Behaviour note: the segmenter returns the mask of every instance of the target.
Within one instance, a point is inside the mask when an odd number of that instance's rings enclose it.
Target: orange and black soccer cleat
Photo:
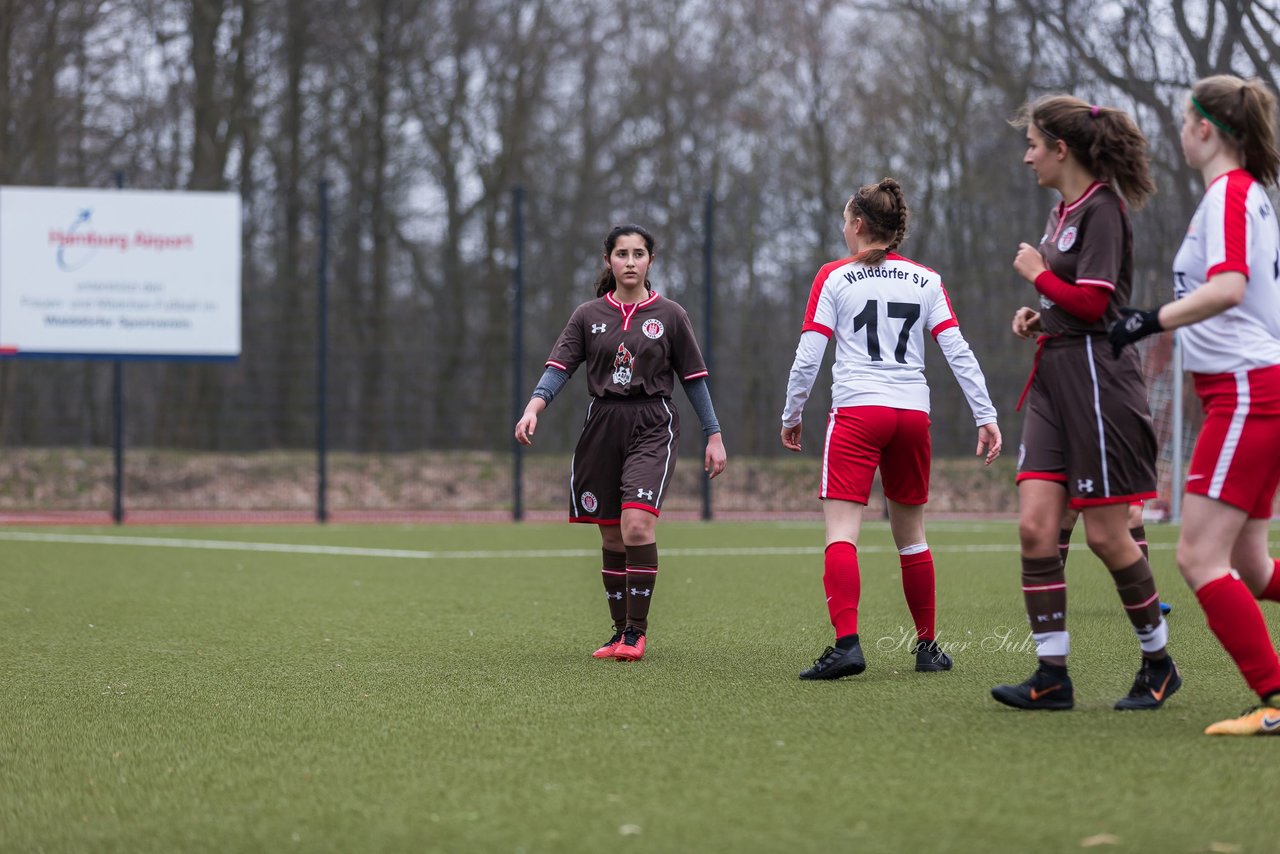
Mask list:
[[[1022,709],[1068,710],[1074,707],[1073,686],[1063,667],[1061,675],[1049,672],[1042,664],[1025,682],[1015,685],[1004,684],[993,687],[991,692],[994,699],[1006,705]]]
[[[1178,690],[1182,684],[1182,679],[1178,670],[1171,658],[1167,657],[1163,661],[1157,662],[1144,659],[1129,693],[1115,703],[1114,708],[1118,710],[1147,710],[1160,708],[1166,699]]]

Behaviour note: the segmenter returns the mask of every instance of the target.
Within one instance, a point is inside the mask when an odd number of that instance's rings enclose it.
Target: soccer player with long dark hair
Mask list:
[[[671,395],[678,380],[700,420],[707,443],[703,467],[713,479],[724,470],[727,458],[706,381],[708,373],[688,316],[681,306],[653,291],[648,277],[655,250],[655,238],[640,225],[629,224],[613,227],[604,240],[604,268],[596,282],[596,298],[577,307],[554,345],[543,374],[514,430],[520,444],[531,445],[540,414],[580,366],[585,364],[591,401],[571,465],[570,521],[599,525],[603,554],[602,577],[614,630],[610,639],[593,653],[594,657],[636,662],[645,654],[649,612],[659,566],[655,529],[676,462],[681,425]]]
[[[992,696],[1001,703],[1021,709],[1071,709],[1075,690],[1068,672],[1067,587],[1058,541],[1060,525],[1068,505],[1084,515],[1088,546],[1109,569],[1124,610],[1138,637],[1142,663],[1129,693],[1114,704],[1117,709],[1158,709],[1181,685],[1181,677],[1167,650],[1167,629],[1151,568],[1129,530],[1129,504],[1156,496],[1156,439],[1139,359],[1134,351],[1113,355],[1105,334],[1132,292],[1133,240],[1127,206],[1140,207],[1154,191],[1145,138],[1126,112],[1063,95],[1050,95],[1025,105],[1011,124],[1025,130],[1027,147],[1024,159],[1041,185],[1057,191],[1061,199],[1051,212],[1038,246],[1021,243],[1013,267],[1039,293],[1039,310],[1023,306],[1014,314],[1014,332],[1022,337],[1037,336],[1037,355],[1019,407],[1026,402],[1018,471],[1022,593],[1040,664],[1023,683],[994,686]]]

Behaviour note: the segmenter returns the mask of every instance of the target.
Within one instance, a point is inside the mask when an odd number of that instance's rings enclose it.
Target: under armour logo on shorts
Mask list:
[[[654,493],[652,489],[647,491],[642,488],[637,490],[637,498],[653,501]]]

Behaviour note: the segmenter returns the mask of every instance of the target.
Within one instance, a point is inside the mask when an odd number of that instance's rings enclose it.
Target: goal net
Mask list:
[[[1149,404],[1158,440],[1157,481],[1158,498],[1146,502],[1143,517],[1149,521],[1179,521],[1181,516],[1181,501],[1186,469],[1202,420],[1202,413],[1191,383],[1184,380],[1179,349],[1174,332],[1164,332],[1143,340],[1138,346],[1147,383]]]

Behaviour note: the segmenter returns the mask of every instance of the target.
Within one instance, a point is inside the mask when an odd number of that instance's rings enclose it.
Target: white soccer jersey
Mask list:
[[[1184,352],[1184,369],[1207,374],[1230,373],[1280,364],[1280,238],[1275,211],[1261,185],[1245,170],[1234,170],[1217,178],[1207,189],[1195,213],[1174,262],[1175,298],[1182,298],[1205,284],[1212,276],[1222,272],[1240,272],[1248,278],[1243,303],[1213,317],[1177,330]]]
[[[891,252],[883,263],[872,267],[848,258],[822,266],[812,286],[800,341],[790,376],[783,418],[784,427],[797,425],[819,368],[828,338],[836,338],[832,394],[833,407],[876,405],[929,412],[929,391],[924,372],[924,332],[929,331],[938,342],[969,403],[978,426],[997,420],[981,369],[962,335],[940,276],[935,271]]]

